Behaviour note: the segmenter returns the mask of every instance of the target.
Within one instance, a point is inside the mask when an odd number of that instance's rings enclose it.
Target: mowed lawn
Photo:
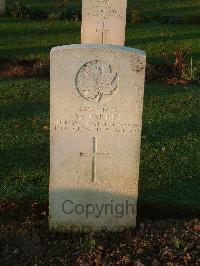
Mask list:
[[[148,211],[151,212],[150,216],[176,215],[180,216],[191,215],[200,211],[200,180],[199,176],[200,170],[200,118],[199,114],[200,100],[200,89],[196,86],[184,87],[164,85],[153,83],[145,85],[145,93],[140,174],[139,209],[140,215],[148,215]],[[1,151],[0,164],[0,176],[1,180],[0,199],[10,201],[38,201],[46,202],[48,198],[49,154],[49,82],[35,79],[3,79],[0,83],[0,147]]]

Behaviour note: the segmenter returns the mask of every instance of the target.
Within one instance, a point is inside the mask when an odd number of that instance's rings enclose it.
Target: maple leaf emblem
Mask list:
[[[101,102],[103,100],[108,98],[114,94],[117,90],[119,85],[119,80],[117,72],[113,70],[112,66],[102,61],[92,61],[90,62],[85,64],[79,71],[77,75],[76,81],[76,85],[77,89],[81,95],[83,97],[88,100],[92,100],[97,102]]]

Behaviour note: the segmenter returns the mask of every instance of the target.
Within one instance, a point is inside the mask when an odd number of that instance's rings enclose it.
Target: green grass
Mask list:
[[[180,16],[195,15],[199,15],[200,8],[200,4],[198,0],[167,0],[169,1],[163,0],[128,0],[128,7],[140,11],[140,13],[149,16],[159,15],[162,16]]]
[[[189,210],[191,214],[194,209],[200,209],[200,117],[199,109],[200,107],[200,89],[198,86],[188,87],[170,86],[158,84],[146,85],[145,93],[142,149],[141,158],[140,203],[152,209],[152,206],[159,211],[166,211],[174,207],[175,216],[181,210]]]
[[[40,59],[49,60],[49,53],[52,47],[65,44],[80,43],[80,22],[52,21],[23,20],[10,18],[0,18],[0,58],[23,59]],[[176,47],[191,47],[191,55],[194,61],[200,60],[200,41],[199,43],[200,34],[199,25],[168,25],[156,23],[146,23],[148,24],[127,25],[126,45],[132,47],[145,50],[146,51],[150,62],[159,62],[162,60],[161,55],[163,49],[167,49],[172,56]]]
[[[50,123],[48,121],[49,113],[49,83],[45,81],[33,80],[1,80],[0,85],[0,109],[1,117],[0,148],[1,152],[0,167],[0,176],[1,182],[0,195],[0,199],[10,199],[17,200],[21,199],[25,200],[38,199],[38,200],[47,199],[48,176],[49,140],[49,131],[43,128]]]
[[[44,11],[49,13],[55,10],[58,5],[59,1],[53,0],[18,0],[18,1],[21,5],[36,9]],[[75,7],[81,7],[81,4],[82,0],[68,0],[66,6]],[[7,0],[7,7],[10,8],[14,6],[15,0]]]
[[[178,208],[183,214],[186,209],[192,211],[196,210],[200,211],[200,180],[199,176],[200,170],[200,117],[199,113],[200,103],[200,89],[196,86],[186,87],[172,86],[157,84],[146,85],[145,93],[143,127],[141,156],[139,204],[141,214],[146,207],[150,210],[158,208],[162,214],[173,209],[176,216]],[[49,126],[49,82],[45,81],[30,79],[2,79],[0,83],[0,124],[1,128],[0,137],[0,147],[1,151],[0,164],[0,176],[1,180],[0,195],[0,199],[20,201],[48,201],[49,152],[49,131],[46,126]]]

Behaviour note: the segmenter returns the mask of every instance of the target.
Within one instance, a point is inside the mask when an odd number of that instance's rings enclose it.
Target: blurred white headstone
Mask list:
[[[6,0],[0,0],[0,15],[3,15],[5,13],[6,9]]]
[[[126,14],[127,0],[82,0],[82,33],[81,40],[82,44],[92,43],[99,44],[110,44],[119,45],[123,46],[125,41]]]

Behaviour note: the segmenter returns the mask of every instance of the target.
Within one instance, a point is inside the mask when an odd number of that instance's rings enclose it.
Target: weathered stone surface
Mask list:
[[[6,8],[5,3],[6,5],[6,1],[4,0],[0,0],[0,15],[3,15],[5,12]]]
[[[124,45],[125,39],[126,14],[127,0],[84,0],[82,2],[82,33],[81,42],[84,44],[88,43],[103,44]]]
[[[145,65],[145,54],[141,51],[129,48],[109,45],[72,45],[53,48],[51,52],[51,156],[50,179],[50,228],[62,231],[79,230],[84,231],[86,227],[94,231],[100,231],[103,227],[110,231],[118,231],[122,227],[134,227],[136,222],[136,208],[138,193],[138,185],[142,115]]]

